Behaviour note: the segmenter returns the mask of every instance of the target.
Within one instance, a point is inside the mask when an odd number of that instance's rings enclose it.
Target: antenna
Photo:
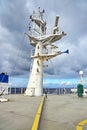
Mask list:
[[[59,16],[56,16],[55,21],[54,27],[53,30],[53,34],[55,34],[58,30],[58,26]]]

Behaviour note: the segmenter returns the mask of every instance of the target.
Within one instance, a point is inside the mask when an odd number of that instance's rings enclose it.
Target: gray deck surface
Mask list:
[[[42,114],[40,123],[39,130],[76,130],[76,127],[80,121],[81,122],[83,120],[87,120],[87,97],[82,98],[78,98],[77,95],[72,95],[72,94],[70,95],[48,95],[47,100],[46,98]],[[87,124],[85,125],[84,126],[82,130],[87,130]]]
[[[78,98],[77,95],[72,95],[48,95],[47,99],[45,101],[43,109],[40,123],[39,130],[76,130],[76,127],[80,121],[81,122],[83,120],[87,120],[87,97],[82,98]],[[30,97],[22,95],[10,95],[8,96],[10,100],[9,102],[5,102],[1,103],[0,101],[0,130],[31,130],[31,129],[34,119],[36,113],[42,97]],[[82,130],[87,130],[87,124],[85,125],[84,125]]]
[[[5,102],[1,103],[0,101],[0,130],[31,130],[31,129],[34,119],[35,116],[39,105],[42,97],[32,97],[21,95],[10,95],[7,97],[11,100],[9,102]]]

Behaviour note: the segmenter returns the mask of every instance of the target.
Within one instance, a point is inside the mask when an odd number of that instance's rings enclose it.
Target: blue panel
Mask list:
[[[9,77],[6,73],[1,73],[0,76],[0,82],[7,83],[8,83]]]

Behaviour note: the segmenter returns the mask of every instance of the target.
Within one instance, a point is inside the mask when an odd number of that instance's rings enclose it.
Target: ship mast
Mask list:
[[[44,20],[44,16],[45,10],[42,10],[41,12],[40,7],[37,14],[34,10],[33,13],[30,17],[32,25],[32,26],[33,27],[29,26],[29,30],[28,33],[25,34],[29,37],[30,43],[35,49],[34,53],[31,56],[31,57],[33,60],[32,70],[31,71],[30,76],[27,87],[25,93],[26,95],[33,96],[41,96],[43,93],[43,65],[44,61],[47,61],[52,58],[58,56],[56,55],[61,55],[63,53],[68,53],[68,50],[63,52],[59,51],[57,45],[56,47],[53,43],[59,40],[64,36],[67,35],[64,32],[59,30],[58,25],[59,16],[56,16],[55,23],[53,30],[53,33],[51,34],[46,34],[46,21]],[[52,51],[49,51],[50,50]]]

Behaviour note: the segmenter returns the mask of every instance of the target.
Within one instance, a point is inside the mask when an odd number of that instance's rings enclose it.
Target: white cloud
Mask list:
[[[87,74],[87,68],[86,63],[87,65],[86,59],[87,51],[87,44],[86,46],[87,40],[87,23],[86,25],[87,17],[87,1],[83,0],[71,1],[73,0],[55,0],[55,3],[54,0],[47,1],[47,0],[42,1],[38,0],[24,0],[26,1],[20,0],[11,1],[9,0],[6,2],[2,1],[0,5],[0,45],[1,43],[0,50],[1,53],[0,58],[1,63],[0,66],[0,71],[6,71],[6,69],[11,74],[15,73],[13,74],[27,75],[29,72],[29,68],[30,62],[29,55],[30,47],[29,42],[27,37],[23,38],[24,32],[26,31],[29,21],[29,14],[30,16],[33,10],[38,10],[39,5],[40,6],[42,10],[44,8],[46,12],[46,19],[48,23],[48,32],[52,33],[52,29],[54,25],[55,18],[56,14],[60,16],[59,23],[59,27],[67,33],[67,36],[63,38],[55,44],[60,48],[58,49],[62,51],[67,49],[67,47],[70,51],[70,55],[62,55],[52,59],[53,64],[49,63],[51,62],[45,63],[48,64],[48,68],[45,68],[45,73],[51,76],[55,76],[56,74],[59,78],[76,77],[77,77],[80,69],[84,71],[86,76]],[[6,67],[6,65],[8,66],[10,67]]]

